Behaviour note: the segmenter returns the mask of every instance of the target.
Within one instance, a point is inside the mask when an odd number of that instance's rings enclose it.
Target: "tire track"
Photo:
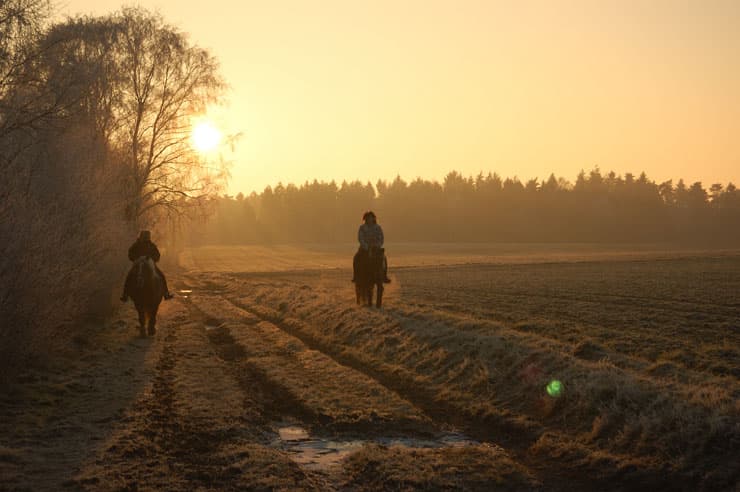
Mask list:
[[[364,374],[405,398],[421,409],[440,426],[450,426],[461,429],[466,434],[482,442],[501,443],[515,460],[529,468],[548,490],[651,490],[666,486],[666,478],[657,471],[647,469],[601,467],[595,470],[587,465],[577,471],[564,466],[551,456],[537,456],[531,452],[531,447],[546,430],[530,421],[524,421],[518,416],[503,412],[493,415],[479,415],[439,398],[434,389],[422,387],[408,374],[398,368],[376,367],[352,354],[347,354],[342,348],[328,343],[314,336],[295,319],[285,317],[283,313],[269,308],[230,297],[224,292],[227,301],[253,316],[273,324],[288,334],[297,338],[313,350],[317,350],[341,364]]]
[[[232,304],[263,320],[271,323],[288,334],[298,339],[312,350],[318,351],[342,365],[364,374],[382,386],[411,402],[436,421],[445,426],[458,427],[473,437],[482,441],[491,442],[504,440],[513,444],[528,447],[538,438],[540,429],[520,427],[515,423],[494,420],[478,421],[477,424],[484,423],[485,431],[481,426],[471,427],[471,416],[462,416],[458,408],[439,400],[435,391],[421,388],[415,383],[403,377],[400,371],[395,371],[389,375],[387,371],[376,368],[342,352],[342,350],[314,337],[299,327],[296,320],[287,320],[269,308],[246,304],[235,299],[226,299]]]
[[[513,490],[520,490],[521,483],[527,483],[527,490],[538,489],[538,482],[501,447],[464,440],[448,454],[444,449],[447,436],[460,434],[439,431],[448,425],[439,425],[403,398],[375,379],[344,365],[322,352],[307,348],[302,342],[263,317],[251,314],[222,297],[212,297],[205,291],[199,299],[197,294],[191,297],[192,316],[204,319],[211,342],[218,346],[234,371],[245,382],[257,380],[259,399],[267,404],[266,412],[277,422],[285,421],[286,415],[296,419],[299,426],[312,429],[312,434],[323,442],[344,441],[357,453],[347,461],[339,461],[350,451],[342,451],[323,465],[304,455],[299,448],[284,447],[296,452],[296,460],[309,466],[320,466],[328,485],[344,490],[355,490],[364,479],[358,482],[357,473],[369,473],[373,479],[388,480],[392,484],[404,466],[399,460],[419,461],[421,467],[433,460],[438,471],[427,477],[408,477],[411,482],[443,483],[462,469],[474,471],[478,463],[488,463],[484,468],[489,476],[506,477],[518,485]],[[297,391],[296,384],[302,382],[321,395],[330,407],[339,400],[338,413],[317,411],[316,403]],[[383,399],[401,401],[401,410],[388,413],[385,408],[377,407]],[[293,380],[285,372],[273,370],[277,366],[297,365],[299,381]],[[461,480],[459,487],[481,489],[474,474]],[[389,470],[391,475],[379,475],[362,465],[369,453],[372,457],[367,466]],[[358,395],[352,386],[365,385],[368,393],[379,396],[380,400]],[[392,435],[402,447],[374,447],[373,442],[388,442],[393,440]],[[300,364],[300,358],[294,355],[313,352],[310,366]],[[338,379],[340,384],[326,386],[319,379]],[[370,414],[357,415],[372,405]],[[271,337],[271,333],[282,334],[279,338]],[[320,367],[316,373],[311,366]],[[320,453],[328,448],[318,447]],[[367,448],[358,443],[371,444]],[[333,463],[339,465],[325,468]]]
[[[137,402],[131,407],[96,459],[85,467],[70,485],[87,490],[135,490],[139,489],[188,490],[216,489],[221,490],[272,490],[278,488],[325,489],[326,485],[321,477],[308,473],[290,460],[286,454],[265,445],[270,431],[265,426],[260,410],[226,371],[225,364],[214,352],[202,329],[202,325],[191,320],[186,309],[181,306],[174,322],[163,326],[157,336],[161,349],[151,384]]]
[[[193,309],[199,311],[201,316],[218,326],[208,330],[211,341],[220,346],[241,374],[258,383],[261,392],[270,397],[259,398],[269,403],[268,413],[276,420],[287,415],[302,421],[317,432],[333,435],[376,435],[380,436],[429,437],[441,431],[423,411],[397,392],[364,373],[339,362],[322,351],[315,349],[268,320],[248,313],[235,304],[222,297],[192,300]]]

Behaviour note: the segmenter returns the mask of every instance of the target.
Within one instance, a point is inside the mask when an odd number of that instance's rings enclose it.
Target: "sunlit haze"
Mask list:
[[[193,146],[201,153],[206,153],[215,150],[221,141],[221,132],[214,124],[209,121],[201,121],[194,124],[192,135]]]
[[[232,156],[230,192],[261,190],[268,184],[321,180],[411,178],[418,176],[439,179],[454,168],[465,174],[493,171],[505,176],[546,178],[551,171],[572,181],[581,168],[646,173],[657,181],[682,178],[706,184],[740,180],[740,2],[733,0],[678,2],[672,0],[631,2],[619,1],[365,1],[189,2],[164,0],[139,2],[141,6],[161,12],[165,19],[189,34],[193,42],[209,49],[221,60],[223,74],[230,86],[228,106],[213,113],[214,123],[226,134],[243,133]],[[123,4],[118,0],[69,0],[56,4],[59,15],[112,12]]]
[[[543,491],[690,490],[740,491],[740,0],[128,0],[0,0],[0,238],[0,284],[0,489],[15,490],[306,490],[479,490],[494,488]]]

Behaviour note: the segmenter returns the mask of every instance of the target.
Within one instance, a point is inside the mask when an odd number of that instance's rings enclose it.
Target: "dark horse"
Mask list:
[[[376,307],[381,308],[384,286],[384,248],[371,247],[368,252],[361,257],[359,262],[355,285],[357,304],[371,306],[373,305],[373,290],[377,286],[377,294]]]
[[[154,335],[157,314],[159,306],[164,294],[164,286],[161,278],[156,272],[153,260],[145,256],[142,256],[135,260],[131,270],[132,282],[131,297],[138,312],[141,336]]]

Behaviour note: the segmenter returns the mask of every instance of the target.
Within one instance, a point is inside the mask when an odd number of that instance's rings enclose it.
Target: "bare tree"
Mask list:
[[[88,119],[96,137],[102,139],[108,152],[108,160],[125,167],[126,217],[131,222],[148,222],[156,215],[177,216],[191,209],[200,207],[221,189],[227,176],[225,163],[208,161],[192,149],[191,138],[193,116],[204,113],[208,105],[219,102],[225,88],[216,59],[205,50],[190,44],[185,34],[166,24],[160,16],[139,8],[126,8],[115,14],[97,18],[83,17],[71,19],[54,27],[47,38],[47,44],[55,46],[49,59],[50,70],[63,86],[70,76],[64,71],[72,66],[78,79],[74,91],[67,91],[76,111]]]
[[[56,110],[58,104],[48,99],[48,92],[40,89],[44,87],[43,79],[34,75],[28,68],[40,55],[41,49],[37,42],[44,27],[50,11],[49,0],[0,0],[0,143],[14,132],[29,128]],[[4,154],[6,162],[10,161],[7,145]]]
[[[121,72],[120,103],[117,114],[122,124],[118,124],[115,139],[126,156],[130,170],[130,195],[132,199],[127,210],[129,218],[137,220],[158,209],[169,214],[181,214],[185,208],[199,205],[218,191],[226,176],[225,169],[218,163],[207,162],[193,150],[191,143],[191,126],[193,116],[204,112],[208,104],[217,102],[224,89],[224,83],[218,73],[218,63],[206,50],[190,45],[185,35],[165,24],[160,17],[139,9],[125,9],[111,18],[117,33],[117,48],[114,53],[116,64]]]
[[[53,339],[83,314],[106,306],[114,282],[124,265],[118,251],[133,227],[162,215],[177,215],[208,202],[223,184],[226,174],[223,162],[209,163],[191,148],[191,118],[219,99],[224,88],[215,59],[206,51],[191,45],[184,34],[165,24],[161,17],[140,9],[128,9],[103,17],[78,17],[53,25],[47,25],[48,0],[0,0],[0,237],[13,239],[0,243],[0,336],[11,341],[6,352],[20,356]],[[0,346],[0,360],[9,358]]]

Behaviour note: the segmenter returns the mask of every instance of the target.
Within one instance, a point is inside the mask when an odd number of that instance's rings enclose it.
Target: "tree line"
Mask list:
[[[391,181],[381,180],[375,184],[358,182],[307,182],[300,186],[279,184],[250,195],[223,196],[217,201],[215,213],[208,222],[194,225],[187,238],[191,244],[353,242],[364,210],[374,210],[385,230],[387,241],[473,242],[488,241],[517,242],[663,242],[690,243],[719,246],[740,244],[740,191],[732,184],[713,184],[707,189],[699,182],[688,185],[682,180],[657,183],[645,175],[603,173],[596,168],[588,172],[581,171],[573,183],[553,175],[543,180],[533,179],[523,182],[516,178],[504,178],[494,173],[465,176],[453,170],[441,182],[419,178],[408,182],[398,177]]]
[[[190,42],[185,34],[166,23],[162,17],[139,8],[128,8],[99,17],[82,16],[51,23],[52,8],[48,0],[0,0],[0,238],[0,361],[21,360],[26,353],[42,353],[50,341],[69,338],[68,330],[86,316],[105,314],[127,264],[126,249],[139,228],[163,227],[174,219],[202,206],[221,191],[226,176],[222,163],[205,162],[190,148],[191,119],[219,100],[224,88],[215,57]]]

